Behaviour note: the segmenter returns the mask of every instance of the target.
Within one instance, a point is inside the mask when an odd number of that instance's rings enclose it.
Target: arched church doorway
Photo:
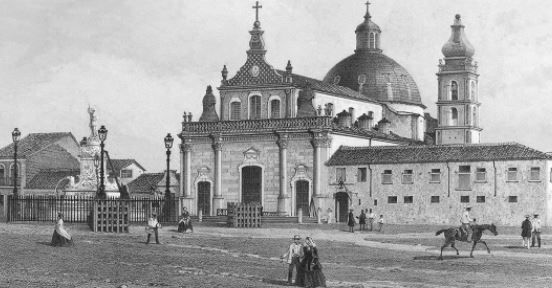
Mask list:
[[[308,216],[309,214],[309,182],[304,180],[300,180],[295,182],[295,190],[296,188],[295,194],[296,212],[297,212],[302,209],[303,216]]]
[[[336,215],[335,213],[338,222],[347,222],[348,213],[349,207],[349,195],[345,192],[337,192],[335,195],[335,207]]]
[[[211,183],[206,181],[198,182],[197,210],[198,212],[202,210],[202,215],[207,216],[211,214],[210,208],[211,206],[211,196],[210,198]]]
[[[243,203],[249,203],[256,202],[262,204],[261,200],[262,186],[262,168],[257,166],[248,166],[242,168],[242,199],[241,199]]]

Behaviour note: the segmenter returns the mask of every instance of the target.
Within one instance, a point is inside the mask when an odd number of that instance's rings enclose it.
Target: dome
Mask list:
[[[407,70],[391,58],[376,50],[356,50],[354,54],[344,59],[335,65],[325,76],[324,82],[338,85],[350,88],[356,91],[361,90],[361,93],[371,100],[390,102],[401,102],[425,107],[421,102],[420,94],[416,83]]]
[[[475,51],[474,47],[468,40],[465,34],[464,30],[464,26],[461,20],[461,15],[457,14],[453,25],[451,25],[451,36],[449,40],[444,44],[442,48],[442,52],[445,57],[466,57],[470,58],[474,55]]]

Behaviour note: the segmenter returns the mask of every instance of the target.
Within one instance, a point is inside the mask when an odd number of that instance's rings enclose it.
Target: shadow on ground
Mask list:
[[[439,258],[439,256],[435,256],[431,255],[432,256],[417,256],[413,257],[413,260],[423,260],[427,261],[432,260],[441,261]],[[444,255],[443,258],[443,260],[452,260],[459,259],[470,258],[469,256],[465,256],[449,255]]]

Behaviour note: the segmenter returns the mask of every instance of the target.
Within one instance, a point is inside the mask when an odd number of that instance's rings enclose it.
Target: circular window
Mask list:
[[[334,85],[338,85],[341,79],[342,78],[338,75],[336,75],[333,80],[333,83]]]

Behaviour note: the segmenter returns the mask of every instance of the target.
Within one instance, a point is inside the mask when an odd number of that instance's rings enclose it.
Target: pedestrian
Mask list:
[[[318,250],[314,241],[311,237],[306,237],[305,243],[302,249],[302,260],[300,264],[300,268],[297,274],[296,281],[295,285],[302,287],[307,287],[311,288],[318,287],[326,287],[326,280],[325,276],[322,271],[322,266],[319,257]]]
[[[184,207],[182,213],[180,221],[179,219],[178,228],[178,232],[188,233],[189,232],[193,232],[193,228],[191,218],[190,213],[188,212],[186,207]]]
[[[355,219],[353,212],[353,209],[350,209],[350,211],[348,215],[348,222],[347,222],[349,227],[349,231],[353,233],[354,233]]]
[[[51,241],[51,246],[65,247],[69,246],[73,246],[73,240],[71,236],[65,229],[64,226],[63,215],[62,213],[58,213],[58,218],[56,222],[55,227]]]
[[[292,240],[294,241],[289,245],[288,249],[285,254],[280,257],[282,259],[289,265],[288,270],[288,284],[292,286],[293,272],[295,270],[297,275],[300,263],[300,258],[302,251],[302,246],[300,242],[301,238],[299,235],[295,235]]]
[[[359,216],[359,231],[365,230],[366,228],[366,214],[364,210],[362,208],[361,210],[361,214]]]
[[[333,210],[330,208],[328,208],[327,211],[328,215],[328,219],[327,223],[330,224],[332,223],[333,219]]]
[[[534,214],[534,217],[532,221],[532,242],[531,247],[535,247],[535,242],[538,242],[538,248],[541,248],[541,222],[540,218],[538,218],[539,215],[538,214]]]
[[[161,244],[158,237],[158,229],[161,228],[161,224],[158,221],[156,213],[152,213],[151,217],[148,219],[146,228],[145,228],[147,235],[147,239],[146,244],[149,244],[151,236],[151,234],[155,234],[156,245],[157,244]]]
[[[369,210],[368,218],[368,222],[370,226],[370,231],[373,231],[373,224],[375,220],[376,214],[375,216],[375,212],[374,214],[371,208]]]
[[[532,227],[530,219],[530,215],[526,215],[525,218],[525,219],[522,223],[521,228],[522,230],[521,235],[523,239],[523,247],[526,247],[528,250],[530,247],[530,243]]]
[[[383,232],[384,218],[383,214],[382,216],[381,214],[380,217],[378,220],[378,232]]]

